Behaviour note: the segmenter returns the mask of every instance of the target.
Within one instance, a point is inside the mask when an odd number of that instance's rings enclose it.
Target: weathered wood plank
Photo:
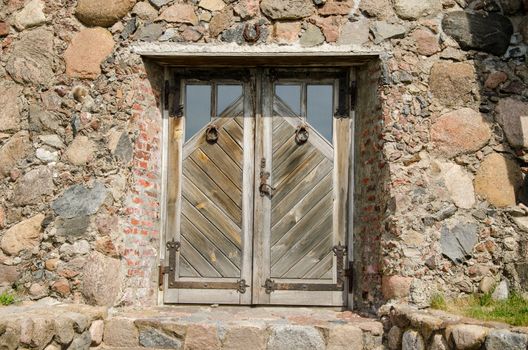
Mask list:
[[[301,166],[310,159],[310,154],[316,150],[305,143],[305,145],[301,145],[294,149],[285,159],[280,165],[274,167],[273,171],[274,179],[275,183],[280,183],[295,169],[299,166]]]
[[[191,181],[185,177],[183,177],[183,185],[185,189],[184,195],[185,199],[205,217],[209,219],[233,244],[239,248],[241,248],[241,240],[240,229],[215,203],[208,199],[198,187]]]
[[[291,173],[290,173],[286,179],[276,186],[276,191],[272,203],[272,208],[279,204],[285,197],[288,197],[296,195],[290,192],[294,189],[300,191],[302,196],[306,194],[308,190],[314,187],[327,173],[331,171],[331,166],[330,162],[323,158],[319,153],[315,153],[314,157],[317,160],[323,160],[318,163],[314,160],[314,161],[304,163],[302,166],[298,167]]]
[[[273,147],[273,153],[275,154],[281,146],[285,145],[290,138],[295,143],[295,130],[289,123],[283,122],[279,128],[273,130],[273,142],[272,140]],[[278,116],[273,119],[279,118]]]
[[[302,191],[294,189],[289,193],[292,194],[284,199],[273,208],[272,213],[272,226],[274,226],[288,214],[293,213],[298,211],[297,206],[304,206],[311,202],[315,205],[325,194],[323,189],[327,188],[332,189],[332,174],[328,173],[325,177],[316,184],[313,190],[303,197]]]
[[[276,261],[272,267],[273,276],[277,277],[281,277],[300,260],[316,247],[319,242],[326,236],[331,236],[332,232],[332,215],[331,211],[327,211],[322,217],[322,219],[312,227],[308,228],[306,232],[301,232],[296,241],[295,240],[286,253]],[[301,278],[304,276],[300,275],[301,276],[289,276],[293,278]]]
[[[229,258],[237,268],[240,268],[241,258],[241,250],[229,240],[226,237],[223,233],[219,231],[215,225],[205,217],[186,200],[183,200],[182,207],[182,213],[192,224],[199,231]],[[194,245],[194,241],[190,241],[193,245]],[[184,234],[183,229],[181,234]],[[182,226],[183,224],[183,217],[182,219]]]
[[[193,160],[187,159],[184,163],[183,174],[199,188],[203,191],[202,192],[220,208],[240,227],[241,223],[241,208],[223,191],[216,184]]]
[[[218,139],[217,145],[211,145],[207,144],[202,146],[202,149],[218,147],[219,146],[226,154],[230,158],[237,164],[239,168],[241,168],[244,160],[244,155],[243,157],[244,150],[227,132],[223,132]]]
[[[209,263],[192,245],[191,243],[187,241],[184,237],[181,237],[181,254],[198,273],[203,277],[221,277],[221,274],[217,271]]]
[[[193,268],[185,258],[181,256],[181,253],[180,256],[179,275],[182,277],[198,277],[200,276],[198,272]]]
[[[229,177],[233,179],[237,183],[241,183],[243,174],[242,175],[241,163],[236,162],[221,148],[217,144],[213,145],[202,145],[200,149],[206,154],[209,159],[211,159],[220,170]],[[218,162],[219,158],[223,160],[223,162]]]
[[[271,259],[272,265],[284,254],[288,251],[291,247],[302,235],[305,232],[319,223],[324,217],[329,209],[331,209],[332,203],[332,194],[328,194],[307,213],[300,218],[300,220],[295,220],[299,218],[291,218],[296,221],[293,227],[288,230],[283,230],[288,226],[275,228],[272,232],[272,241],[277,243],[272,244],[271,253]],[[326,213],[322,215],[321,213]]]
[[[317,263],[315,267],[307,272],[303,277],[309,279],[327,279],[332,280],[333,276],[332,274],[333,270],[333,265],[334,253],[330,252],[318,263]]]
[[[201,231],[191,223],[185,212],[181,222],[182,233],[182,237],[192,244],[195,249],[208,261],[210,265],[224,277],[236,277],[240,275],[239,265],[240,267],[240,259],[238,259],[236,266],[224,253],[224,252],[212,243],[213,235]],[[225,237],[221,237],[221,240],[226,241]],[[193,215],[188,215],[192,217],[194,221]],[[183,255],[187,256],[188,254]]]
[[[241,183],[235,184],[237,179],[230,178],[224,174],[202,150],[199,149],[192,153],[190,157],[217,185],[220,188],[236,203],[239,208],[241,208],[242,202],[242,194],[240,188],[242,184]],[[225,159],[217,159],[217,162],[221,162],[225,161]]]
[[[241,126],[236,122],[232,120],[228,123],[227,123],[223,126],[223,130],[225,130],[232,137],[235,142],[237,142],[240,147],[243,147],[243,130]]]
[[[293,266],[289,271],[284,274],[285,277],[292,276],[303,276],[307,273],[324,258],[332,248],[332,235],[327,235],[313,250],[306,255]]]

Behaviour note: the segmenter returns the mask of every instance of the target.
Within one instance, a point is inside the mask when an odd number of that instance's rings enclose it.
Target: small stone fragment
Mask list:
[[[0,114],[0,131],[16,131],[20,130],[20,126],[21,118],[20,114],[21,108],[20,104],[18,100],[22,93],[22,87],[16,84],[10,83],[7,83],[0,85],[0,89],[2,92],[0,95],[0,106],[2,106],[2,111]]]
[[[436,15],[438,13],[442,10],[442,4],[440,0],[394,0],[394,8],[396,13],[400,18],[410,20],[415,20],[423,17]]]
[[[394,275],[392,276],[382,276],[382,285],[381,287],[383,296],[385,300],[398,299],[408,297],[410,292],[410,288],[412,281],[412,277],[406,277]]]
[[[92,188],[87,188],[81,185],[75,185],[70,187],[58,198],[52,202],[51,206],[55,213],[63,218],[71,218],[95,214],[103,203],[107,195],[107,191],[103,184],[99,182],[95,182]]]
[[[13,204],[20,206],[35,204],[37,204],[45,200],[47,196],[53,195],[54,185],[51,170],[45,166],[41,166],[31,170],[18,180],[14,189]]]
[[[275,22],[273,29],[273,34],[276,41],[280,44],[287,44],[295,42],[299,40],[299,36],[301,29],[301,22]]]
[[[348,22],[342,27],[341,32],[339,38],[337,42],[338,45],[362,45],[369,41],[369,21],[365,19],[363,19],[356,21],[352,22]]]
[[[483,344],[489,329],[476,325],[460,324],[452,327],[451,334],[457,348],[458,349],[478,349]]]
[[[406,32],[406,28],[402,25],[396,24],[392,24],[382,21],[376,21],[371,24],[371,30],[374,36],[374,42],[377,44],[389,39],[403,38]]]
[[[501,71],[497,71],[489,74],[484,84],[486,88],[490,89],[494,89],[498,87],[501,84],[507,81],[508,77],[507,74]]]
[[[65,156],[68,161],[74,165],[84,165],[93,160],[95,150],[95,146],[93,142],[86,136],[81,135],[76,137],[67,149],[66,148]]]
[[[20,131],[11,137],[0,149],[0,179],[6,176],[8,176],[13,167],[22,159],[26,157],[30,154],[31,148],[31,144],[29,138],[29,133],[26,131]]]
[[[528,103],[510,97],[499,99],[496,109],[497,115],[497,120],[503,129],[507,139],[511,146],[515,148],[528,148]]]
[[[116,300],[121,287],[120,274],[120,260],[105,256],[97,252],[92,252],[89,257],[87,262],[84,267],[83,272],[83,294],[91,305],[102,305],[111,306]],[[125,346],[129,344],[137,345],[137,334],[135,339],[122,339],[127,342],[118,346]],[[105,344],[107,341],[107,334],[105,330]],[[109,343],[106,345],[115,345]]]
[[[158,10],[157,10],[147,2],[145,1],[141,1],[136,4],[131,12],[141,19],[146,20],[154,20],[158,15]]]
[[[314,13],[315,9],[313,2],[310,0],[262,0],[260,6],[263,13],[268,17],[274,20],[293,20],[308,17]]]
[[[226,10],[214,15],[210,21],[209,26],[209,32],[211,37],[215,38],[219,35],[225,30],[231,26],[233,19],[230,10]]]
[[[429,82],[430,89],[434,97],[435,97],[446,106],[452,106],[466,104],[474,100],[473,90],[477,88],[476,75],[474,66],[468,63],[437,62],[432,67]]]
[[[469,222],[458,222],[452,227],[448,224],[444,224],[441,229],[440,243],[443,254],[456,264],[464,262],[468,256],[471,256],[478,239],[477,234],[478,227],[475,223]]]
[[[405,331],[402,338],[402,350],[425,350],[425,346],[424,341],[422,337],[417,331],[409,329],[409,330]]]
[[[199,7],[200,7],[213,12],[222,10],[226,5],[224,1],[222,0],[201,0],[199,3]]]
[[[413,39],[415,40],[416,48],[417,53],[421,55],[428,56],[433,55],[441,50],[438,40],[435,34],[433,34],[430,30],[426,29],[416,29],[412,34]]]
[[[492,294],[492,299],[502,301],[508,299],[509,295],[509,292],[508,283],[506,280],[502,280],[496,287]]]

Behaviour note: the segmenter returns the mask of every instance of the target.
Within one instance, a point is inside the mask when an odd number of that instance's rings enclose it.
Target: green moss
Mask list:
[[[8,306],[9,305],[13,304],[15,301],[15,296],[10,293],[6,292],[0,294],[0,305]]]
[[[436,294],[432,296],[431,301],[431,308],[441,310],[446,310],[447,308],[447,303],[445,299],[444,295],[440,294]]]

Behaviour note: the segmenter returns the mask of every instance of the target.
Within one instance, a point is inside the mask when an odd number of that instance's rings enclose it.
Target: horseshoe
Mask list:
[[[248,23],[244,26],[243,36],[246,41],[250,43],[254,43],[258,41],[260,37],[261,33],[260,27],[258,24],[254,23],[253,25],[254,35],[252,35],[250,26],[252,25]]]

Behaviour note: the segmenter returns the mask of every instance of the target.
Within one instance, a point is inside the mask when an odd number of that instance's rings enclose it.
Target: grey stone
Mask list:
[[[528,337],[524,334],[514,333],[507,330],[492,330],[488,335],[486,339],[485,344],[486,350],[525,350],[528,345]]]
[[[479,349],[484,342],[489,330],[487,328],[476,325],[464,324],[460,324],[452,327],[451,330],[451,335],[455,344],[457,349]]]
[[[401,349],[404,350],[425,350],[425,346],[424,341],[422,337],[417,331],[413,330],[409,330],[405,331],[402,337],[402,345]]]
[[[113,305],[117,298],[121,287],[120,272],[120,260],[111,258],[97,252],[92,252],[87,260],[83,270],[83,288],[82,292],[89,304],[96,305],[109,306]]]
[[[268,349],[278,349],[301,350],[321,350],[325,349],[325,342],[320,333],[315,328],[306,326],[294,325],[276,325],[271,328],[271,334],[268,343]]]
[[[40,108],[39,106],[32,104],[29,109],[30,116],[29,121],[31,131],[41,131],[46,130],[50,131],[57,132],[60,127],[59,119],[53,114]]]
[[[522,0],[500,0],[497,2],[499,2],[504,14],[509,15],[513,15],[520,11],[522,9],[523,5]]]
[[[18,82],[38,85],[39,84],[47,86],[51,84],[54,76],[54,72],[53,68],[55,59],[53,42],[54,38],[54,34],[51,30],[40,27],[36,29],[23,32],[19,40],[15,42],[10,56],[7,62],[6,69],[13,79]]]
[[[53,201],[51,207],[57,214],[63,218],[70,218],[95,214],[106,198],[107,190],[101,182],[95,182],[92,188],[87,188],[82,185],[75,185],[68,188],[60,197]]]
[[[396,326],[392,326],[387,335],[388,346],[390,350],[397,350],[401,349],[402,341],[402,329]]]
[[[162,23],[150,23],[152,24],[148,24],[141,28],[136,32],[135,37],[137,40],[149,42],[156,41],[163,33],[165,29],[165,25]]]
[[[14,195],[12,200],[15,205],[22,206],[36,204],[45,200],[46,196],[52,195],[55,187],[52,178],[52,172],[47,166],[40,166],[30,171],[17,181],[14,190]]]
[[[10,285],[17,281],[19,277],[20,274],[16,266],[8,266],[0,263],[0,286],[5,285]]]
[[[422,17],[434,15],[438,13],[442,10],[442,2],[439,0],[394,0],[394,9],[397,15],[401,18],[409,20],[415,20]]]
[[[113,152],[115,157],[119,160],[124,163],[128,163],[132,160],[133,152],[133,146],[131,141],[127,132],[123,132],[119,138],[118,142],[114,151]]]
[[[70,344],[67,348],[69,350],[87,350],[90,348],[91,340],[92,342],[90,331],[86,331],[80,335],[77,335]]]
[[[137,27],[137,22],[136,17],[134,17],[130,19],[126,24],[120,35],[120,36],[122,39],[126,39],[136,31]]]
[[[388,39],[397,38],[403,38],[406,32],[406,28],[402,25],[396,24],[391,24],[384,21],[375,21],[371,26],[371,31],[374,36],[374,43],[378,44]]]
[[[62,218],[60,217],[56,220],[55,225],[58,235],[64,236],[70,243],[75,241],[78,237],[83,236],[87,229],[90,224],[90,216],[77,216],[79,217],[67,218]]]
[[[182,342],[179,340],[168,335],[164,333],[159,330],[151,328],[140,330],[139,335],[139,345],[150,348],[156,348],[179,349],[182,347]]]
[[[444,338],[442,334],[435,334],[432,339],[431,344],[429,348],[431,350],[447,350],[450,348],[449,347],[446,340]]]
[[[299,19],[311,16],[315,11],[314,3],[310,0],[263,0],[260,5],[262,12],[268,17],[275,20],[288,20]]]
[[[499,283],[495,289],[492,294],[492,298],[495,300],[504,300],[508,299],[509,295],[508,281],[504,280]]]
[[[143,1],[136,3],[132,11],[132,14],[134,14],[141,19],[146,20],[154,20],[158,15],[158,11],[152,6],[147,2]]]
[[[519,277],[519,282],[522,288],[526,290],[527,288],[528,290],[528,263],[524,262],[519,263],[515,264],[515,268]]]
[[[150,3],[154,6],[159,9],[160,8],[165,5],[171,2],[173,0],[149,0]]]
[[[301,46],[306,47],[311,47],[315,46],[320,45],[323,43],[325,39],[323,34],[320,29],[316,26],[311,24],[308,24],[306,29],[305,31],[302,35],[300,39],[300,42]]]
[[[483,14],[475,13],[469,13],[462,11],[455,11],[445,15],[442,21],[442,25],[444,32],[456,40],[462,49],[467,50],[473,49],[493,54],[499,56],[507,52],[513,30],[512,22],[506,17],[496,13]]]
[[[59,149],[61,149],[65,148],[65,144],[64,144],[59,136],[54,134],[49,134],[51,135],[41,135],[39,136],[39,140],[46,145]]]
[[[496,109],[496,118],[503,130],[510,145],[516,148],[528,148],[528,103],[512,98],[501,98],[498,103]]]
[[[443,254],[455,263],[461,263],[466,260],[467,256],[471,255],[473,249],[478,240],[477,231],[478,228],[476,224],[468,222],[465,223],[460,222],[450,229],[445,223],[441,229],[441,234],[440,243]]]

